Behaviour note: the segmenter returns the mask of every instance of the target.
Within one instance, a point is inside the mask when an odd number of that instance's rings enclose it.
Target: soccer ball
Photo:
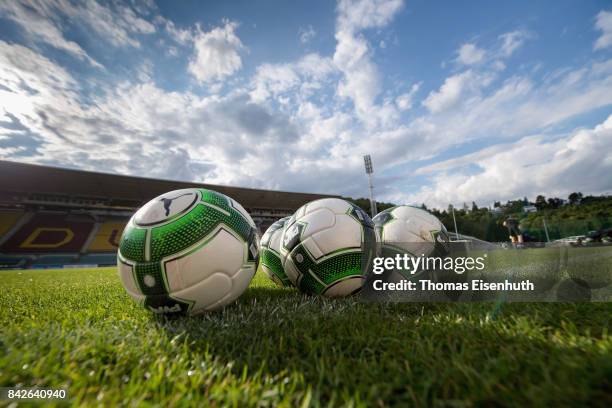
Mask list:
[[[291,282],[285,273],[282,264],[280,256],[280,246],[283,229],[286,222],[291,217],[285,217],[273,223],[262,236],[260,244],[260,264],[261,268],[271,280],[280,286],[292,286]]]
[[[376,245],[376,240],[372,222],[368,215],[359,207],[344,200],[335,198],[315,200],[303,206],[287,221],[283,230],[281,245],[281,259],[285,272],[294,285],[304,292],[312,294],[320,294],[331,297],[347,296],[361,290],[364,278],[372,263]]]
[[[407,254],[411,256],[438,256],[443,257],[448,255],[450,241],[447,230],[440,220],[425,210],[407,205],[402,205],[387,209],[377,214],[373,219],[381,247],[381,256],[385,257]],[[402,276],[394,276],[391,280],[395,280]],[[398,272],[406,277],[404,270]]]
[[[245,291],[255,272],[258,255],[258,238],[255,224],[244,208],[231,198],[214,191],[203,189],[184,189],[169,192],[152,200],[135,213],[128,223],[121,237],[118,254],[118,267],[121,280],[129,295],[154,313],[172,313],[195,314],[220,308],[232,302]]]

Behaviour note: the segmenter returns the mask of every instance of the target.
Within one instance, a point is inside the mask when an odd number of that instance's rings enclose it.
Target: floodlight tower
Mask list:
[[[365,169],[368,176],[369,187],[370,197],[371,217],[373,218],[377,213],[376,202],[374,198],[374,194],[373,190],[374,190],[372,179],[373,172],[373,168],[371,158],[369,154],[364,156]]]

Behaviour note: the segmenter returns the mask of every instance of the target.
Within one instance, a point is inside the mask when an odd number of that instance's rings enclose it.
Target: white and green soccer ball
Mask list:
[[[359,207],[342,199],[328,198],[311,202],[298,209],[285,225],[280,248],[281,258],[285,272],[294,285],[304,292],[312,294],[320,294],[331,297],[347,296],[360,291],[367,273],[372,264],[376,246],[376,240],[372,222],[368,215]]]
[[[285,287],[292,286],[291,282],[287,276],[282,265],[280,250],[281,240],[284,226],[290,217],[285,217],[275,222],[266,230],[261,239],[260,244],[260,252],[259,265],[263,272],[273,281],[278,285]]]
[[[412,206],[402,205],[387,209],[377,214],[373,219],[381,248],[380,255],[384,257],[392,257],[398,254],[407,254],[414,257],[423,256],[436,256],[445,257],[448,253],[450,240],[446,228],[438,218],[425,210]],[[402,270],[401,274],[407,277],[406,272]],[[393,280],[401,277],[394,276]]]
[[[255,273],[258,255],[258,238],[256,226],[251,217],[241,205],[229,197],[214,191],[203,189],[184,189],[169,192],[153,199],[135,213],[128,223],[121,237],[118,254],[118,266],[120,278],[128,294],[148,309],[156,313],[172,313],[195,314],[220,308],[232,302],[244,292]]]

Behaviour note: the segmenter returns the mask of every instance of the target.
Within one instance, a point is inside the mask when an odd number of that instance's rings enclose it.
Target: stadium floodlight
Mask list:
[[[457,228],[456,218],[455,215],[454,206],[451,204],[450,206],[452,210],[453,221],[454,225],[455,235],[455,241],[459,241],[459,234]]]
[[[374,189],[372,179],[373,169],[371,157],[368,153],[368,155],[364,155],[364,161],[366,173],[368,176],[369,187],[370,197],[371,217],[373,218],[377,213],[376,202],[374,198],[374,194],[373,189]]]
[[[364,158],[365,167],[366,171],[366,174],[372,174],[373,172],[373,168],[372,164],[371,157],[370,155],[365,155]]]

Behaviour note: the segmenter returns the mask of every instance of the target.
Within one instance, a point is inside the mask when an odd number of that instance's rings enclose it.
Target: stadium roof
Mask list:
[[[168,191],[185,188],[198,187],[214,190],[230,196],[247,208],[284,209],[296,209],[307,202],[321,198],[334,196],[328,195],[266,190],[177,181],[155,179],[111,174],[4,161],[0,161],[0,202],[10,202],[35,194],[61,196],[83,199],[97,199],[109,202],[118,202],[136,206],[141,205],[153,198]]]

